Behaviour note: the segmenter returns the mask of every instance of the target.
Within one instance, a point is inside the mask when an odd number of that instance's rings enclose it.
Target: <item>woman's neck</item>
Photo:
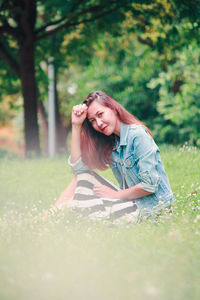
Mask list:
[[[117,120],[114,132],[114,134],[120,137],[120,134],[121,122],[120,120]]]

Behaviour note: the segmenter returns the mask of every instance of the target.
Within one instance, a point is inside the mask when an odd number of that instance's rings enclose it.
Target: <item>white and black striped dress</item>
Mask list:
[[[105,185],[117,191],[119,188],[109,181],[95,172],[85,172],[77,175],[77,184],[74,196],[72,201],[71,206],[74,211],[83,215],[88,215],[92,219],[96,220],[99,219],[103,219],[110,220],[116,222],[126,221],[129,222],[137,222],[138,216],[139,211],[136,205],[134,200],[125,200],[117,199],[101,198],[97,197],[93,192],[93,186],[97,184]]]

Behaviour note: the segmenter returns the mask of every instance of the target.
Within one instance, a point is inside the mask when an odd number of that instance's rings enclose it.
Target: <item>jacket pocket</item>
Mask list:
[[[133,168],[136,163],[136,162],[134,158],[132,154],[131,156],[127,157],[124,161],[124,163],[125,167],[129,169]]]
[[[131,182],[131,184],[132,186],[138,183],[139,183],[138,173],[138,169],[136,163],[136,161],[133,155],[131,155],[127,157],[124,161],[125,173],[126,177],[128,177]]]

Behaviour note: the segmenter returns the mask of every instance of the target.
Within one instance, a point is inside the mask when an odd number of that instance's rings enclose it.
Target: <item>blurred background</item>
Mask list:
[[[145,123],[152,131],[157,142],[178,145],[186,143],[200,147],[200,63],[200,0],[155,0],[149,1],[107,0],[82,0],[54,1],[50,0],[42,1],[36,0],[0,0],[0,158],[9,155],[28,157],[35,155],[52,157],[68,153],[71,128],[70,118],[72,106],[83,101],[89,93],[95,90],[102,90],[109,94],[131,112]]]

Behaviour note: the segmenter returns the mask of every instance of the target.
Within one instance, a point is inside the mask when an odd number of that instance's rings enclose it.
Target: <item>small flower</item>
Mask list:
[[[197,215],[194,221],[194,223],[198,223],[196,222],[200,221],[200,215]]]

